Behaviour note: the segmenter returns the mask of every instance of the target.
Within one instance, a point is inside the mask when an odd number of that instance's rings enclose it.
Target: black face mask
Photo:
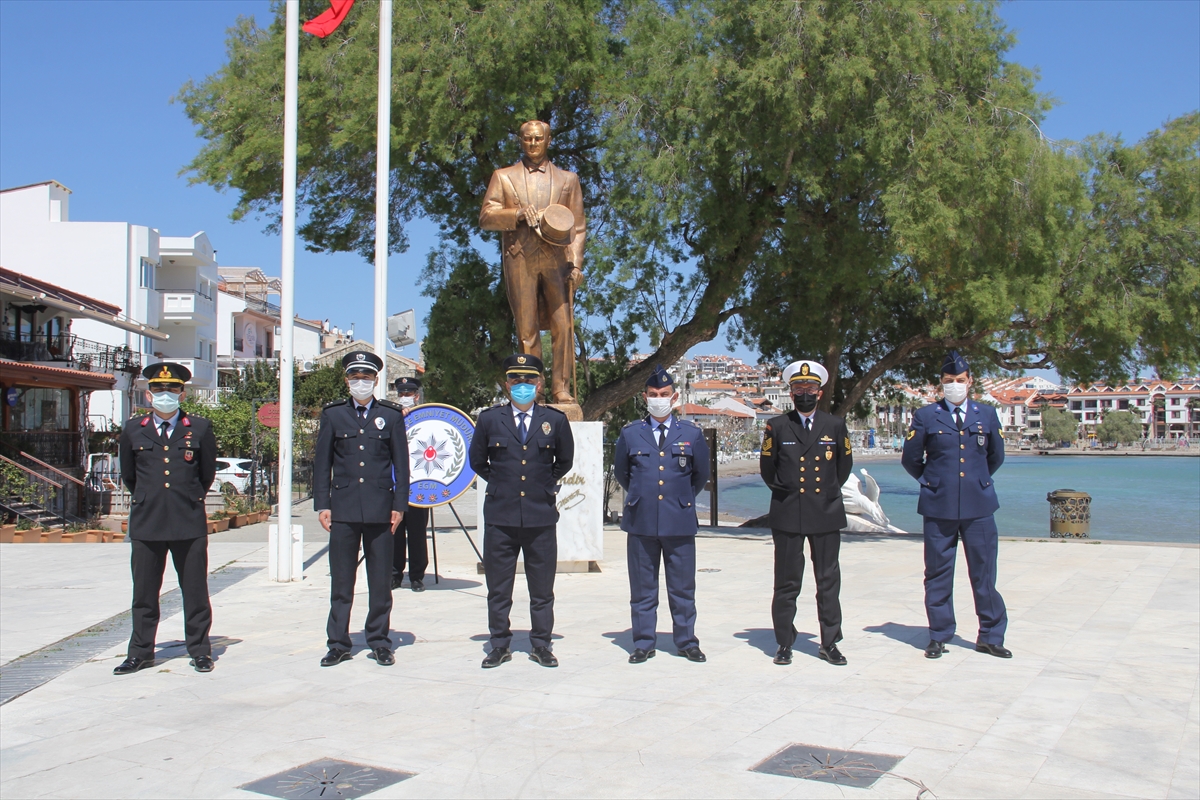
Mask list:
[[[810,413],[817,408],[818,397],[816,394],[795,394],[793,397],[795,408],[799,411],[806,414]]]

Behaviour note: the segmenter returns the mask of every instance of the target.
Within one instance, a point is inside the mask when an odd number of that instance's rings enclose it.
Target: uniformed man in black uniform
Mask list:
[[[615,446],[614,469],[617,481],[627,493],[620,527],[627,532],[627,557],[631,595],[630,605],[634,648],[629,663],[644,663],[656,653],[660,563],[665,565],[668,600],[672,616],[674,641],[678,654],[694,662],[706,661],[695,634],[695,586],[697,522],[695,496],[705,487],[710,474],[709,449],[701,429],[692,422],[675,418],[671,412],[678,398],[671,375],[658,366],[647,381],[645,394],[649,415],[624,427]]]
[[[168,553],[173,561],[183,599],[186,645],[196,672],[211,672],[214,667],[209,637],[212,615],[208,592],[207,519],[204,500],[216,476],[216,443],[210,422],[203,417],[186,415],[179,407],[192,373],[178,363],[164,362],[145,367],[143,375],[148,381],[147,399],[154,412],[128,420],[120,436],[120,464],[122,479],[132,496],[128,535],[130,541],[133,584],[132,620],[133,631],[125,661],[113,670],[116,675],[130,674],[154,665],[156,632],[160,616],[159,597]]]
[[[360,544],[365,554],[370,604],[365,624],[366,642],[376,663],[387,667],[395,663],[390,637],[391,579],[393,564],[393,533],[402,521],[407,508],[409,476],[408,448],[402,409],[393,403],[375,399],[373,395],[382,360],[372,352],[360,351],[347,354],[342,361],[352,399],[328,404],[322,411],[314,462],[313,493],[321,525],[329,532],[329,562],[331,577],[331,607],[327,626],[328,650],[320,665],[333,666],[350,657],[349,620],[354,592]]]
[[[427,542],[427,528],[430,509],[418,506],[409,506],[403,521],[403,528],[397,531],[394,540],[394,562],[391,589],[401,588],[406,564],[406,556],[408,557],[410,587],[413,592],[425,592],[424,579],[429,560]],[[398,396],[397,401],[405,417],[421,403],[421,381],[414,377],[397,378],[394,384]]]
[[[797,598],[800,592],[804,568],[803,542],[807,539],[813,564],[821,642],[819,657],[839,667],[848,663],[836,645],[842,638],[840,596],[840,532],[847,524],[841,490],[852,471],[852,451],[844,419],[815,409],[828,375],[823,365],[810,361],[798,361],[789,365],[782,374],[792,393],[796,410],[768,421],[761,450],[760,473],[772,493],[769,516],[775,547],[775,571],[772,613],[778,650],[773,662],[783,665],[792,663],[792,647],[797,634],[794,624]]]
[[[530,659],[548,668],[559,664],[550,647],[554,619],[553,592],[557,561],[556,525],[559,515],[555,504],[559,481],[572,469],[574,444],[569,422],[561,411],[536,403],[543,390],[542,361],[534,355],[514,354],[505,360],[506,388],[512,403],[490,408],[480,413],[469,452],[471,468],[487,483],[484,505],[484,564],[488,589],[488,606],[491,649],[481,666],[491,669],[511,660],[510,609],[518,555],[523,553],[530,603]]]

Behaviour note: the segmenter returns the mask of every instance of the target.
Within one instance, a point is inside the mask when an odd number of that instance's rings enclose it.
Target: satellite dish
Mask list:
[[[399,348],[415,343],[415,314],[413,309],[389,316],[387,326],[387,337],[395,347]]]

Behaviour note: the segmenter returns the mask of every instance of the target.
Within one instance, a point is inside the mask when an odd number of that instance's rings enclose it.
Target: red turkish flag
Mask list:
[[[302,26],[304,31],[320,38],[324,38],[335,31],[343,21],[354,4],[355,0],[330,0],[330,8]]]

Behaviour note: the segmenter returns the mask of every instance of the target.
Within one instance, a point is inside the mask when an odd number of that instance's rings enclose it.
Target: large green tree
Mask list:
[[[950,345],[968,351],[985,370],[1054,365],[1067,377],[1105,377],[1147,362],[1165,371],[1196,361],[1195,119],[1185,120],[1137,147],[1099,139],[1078,155],[1044,140],[1036,126],[1046,107],[1027,71],[1004,60],[1012,41],[989,2],[786,3],[775,0],[582,0],[573,3],[509,0],[399,4],[394,19],[391,243],[404,248],[404,224],[419,216],[437,221],[446,240],[425,274],[436,302],[428,327],[439,339],[426,350],[431,383],[441,398],[469,406],[489,390],[498,355],[512,342],[494,235],[477,231],[478,206],[492,170],[517,158],[513,130],[527,118],[551,122],[555,162],[580,174],[589,211],[587,281],[576,302],[582,401],[587,419],[610,418],[640,390],[649,371],[717,335],[722,325],[775,360],[814,356],[834,375],[823,403],[842,414],[861,402],[880,377],[926,377]],[[372,252],[376,15],[356,9],[335,35],[301,41],[299,167],[304,240],[310,249]],[[180,96],[206,143],[190,166],[196,180],[239,192],[235,217],[258,213],[274,221],[281,188],[282,10],[266,29],[244,18],[230,32],[227,63],[216,75],[184,87]],[[656,352],[627,370],[632,349],[644,336]],[[302,12],[317,14],[324,0],[310,0]]]
[[[1141,418],[1128,411],[1110,411],[1104,415],[1103,419],[1096,429],[1097,438],[1103,443],[1129,443],[1141,439],[1143,434],[1143,427]]]

